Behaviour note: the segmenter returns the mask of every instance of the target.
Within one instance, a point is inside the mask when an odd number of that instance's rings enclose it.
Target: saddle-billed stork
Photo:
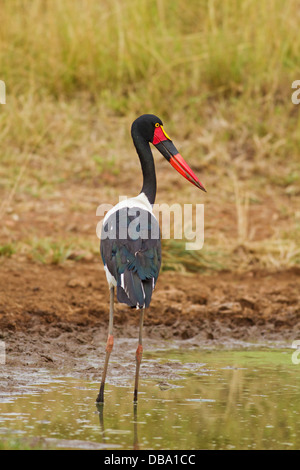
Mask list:
[[[164,130],[162,120],[152,114],[144,114],[134,121],[131,128],[132,139],[140,160],[143,177],[143,184],[141,192],[138,196],[120,202],[105,214],[102,227],[100,250],[110,291],[110,306],[108,335],[105,360],[100,389],[96,402],[104,404],[104,389],[109,359],[113,346],[113,332],[114,292],[116,287],[118,301],[140,310],[138,346],[136,352],[136,369],[134,393],[134,402],[137,402],[139,371],[142,358],[142,332],[145,307],[149,307],[152,295],[159,273],[161,262],[161,246],[159,224],[152,212],[152,208],[156,198],[156,175],[153,157],[149,143],[153,144],[174,168],[190,182],[200,189],[206,191],[197,177],[181,156]]]

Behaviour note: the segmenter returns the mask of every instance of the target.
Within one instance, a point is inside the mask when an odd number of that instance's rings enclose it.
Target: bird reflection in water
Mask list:
[[[138,420],[137,407],[137,403],[134,403],[133,406],[133,450],[139,450],[138,431]],[[104,405],[105,404],[101,403],[102,404],[96,403],[96,407],[99,415],[100,431],[101,429],[102,439],[102,444],[106,444],[108,439],[105,435],[104,414]]]

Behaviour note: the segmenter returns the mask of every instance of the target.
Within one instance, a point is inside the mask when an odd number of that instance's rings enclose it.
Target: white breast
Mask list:
[[[108,218],[115,212],[125,207],[131,208],[134,207],[138,207],[142,209],[146,210],[152,213],[152,206],[144,193],[140,193],[137,197],[126,199],[122,201],[115,205],[112,209],[108,211],[103,220],[103,225],[104,225]]]

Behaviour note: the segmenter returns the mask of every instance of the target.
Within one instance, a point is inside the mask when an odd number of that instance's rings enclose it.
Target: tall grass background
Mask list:
[[[243,96],[246,101],[262,95],[276,104],[280,103],[290,91],[291,83],[295,78],[295,71],[299,71],[299,28],[300,12],[298,0],[265,0],[261,2],[257,0],[191,0],[188,4],[182,0],[124,0],[62,0],[1,0],[0,58],[1,62],[1,74],[7,83],[9,94],[14,96],[30,92],[58,97],[71,98],[82,92],[95,101],[105,102],[121,113],[133,108],[137,111],[142,104],[159,109],[162,114],[169,115],[184,106],[188,114],[196,115],[195,108],[209,98]]]

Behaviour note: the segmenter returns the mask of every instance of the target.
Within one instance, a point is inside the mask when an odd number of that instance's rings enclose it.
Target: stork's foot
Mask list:
[[[104,383],[103,385],[101,384],[99,393],[97,397],[96,402],[98,404],[104,404]]]
[[[137,404],[138,398],[138,388],[139,376],[139,372],[140,366],[142,359],[143,348],[141,344],[139,344],[136,351],[136,375],[135,379],[134,398],[134,404]]]
[[[105,382],[107,371],[109,359],[112,349],[113,349],[114,339],[112,334],[109,334],[107,341],[106,348],[106,354],[104,367],[102,377],[99,394],[96,400],[96,403],[104,403],[104,392]]]

